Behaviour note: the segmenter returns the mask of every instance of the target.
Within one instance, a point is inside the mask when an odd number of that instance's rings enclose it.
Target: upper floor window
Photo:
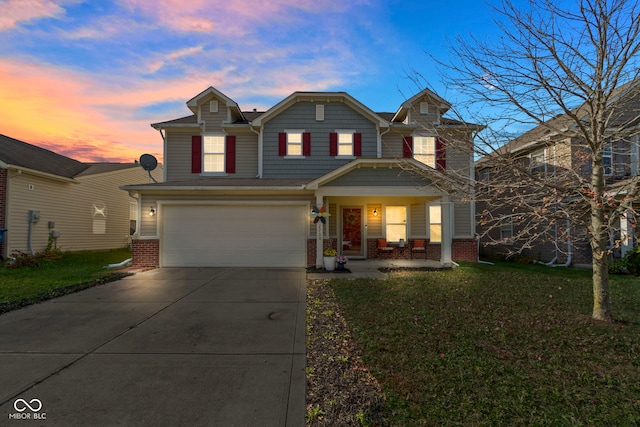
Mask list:
[[[387,206],[385,210],[386,214],[386,240],[392,242],[399,242],[401,239],[406,241],[407,237],[407,206]]]
[[[545,149],[541,149],[535,151],[530,154],[530,173],[540,173],[544,174],[547,170],[546,157]]]
[[[420,102],[420,114],[429,114],[429,106],[428,102]]]
[[[338,138],[338,156],[353,156],[354,152],[353,148],[354,146],[354,131],[350,130],[337,130]]]
[[[414,159],[418,160],[428,166],[435,168],[436,166],[436,137],[431,137],[417,136],[413,138],[413,155]]]
[[[634,135],[636,136],[631,137],[630,144],[630,172],[632,176],[640,175],[640,148],[639,135]]]
[[[286,130],[287,144],[287,156],[303,156],[303,138],[302,136],[304,132],[303,130]]]
[[[219,111],[219,105],[217,100],[211,100],[209,104],[209,112],[214,113],[218,113]]]
[[[613,173],[613,153],[611,144],[606,144],[603,149],[603,159],[602,159],[604,170],[604,176],[611,176]]]
[[[205,173],[209,172],[225,172],[225,135],[203,135],[203,170]]]

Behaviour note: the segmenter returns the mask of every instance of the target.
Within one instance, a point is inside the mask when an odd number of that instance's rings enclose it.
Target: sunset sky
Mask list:
[[[416,69],[444,99],[455,101],[445,90],[430,55],[447,60],[447,38],[472,33],[477,36],[491,36],[493,25],[489,7],[482,0],[177,0],[0,0],[0,133],[84,161],[132,161],[147,152],[162,158],[161,136],[149,124],[189,115],[185,102],[211,85],[236,101],[242,110],[265,110],[295,91],[345,91],[375,111],[394,111],[419,89],[408,77]]]

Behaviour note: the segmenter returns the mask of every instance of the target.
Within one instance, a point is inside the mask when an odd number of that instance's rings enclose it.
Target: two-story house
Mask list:
[[[322,266],[322,251],[330,246],[352,259],[422,256],[450,264],[452,260],[477,260],[474,203],[435,184],[448,174],[465,175],[471,183],[474,165],[471,150],[458,149],[447,143],[449,139],[472,144],[474,126],[443,117],[451,105],[431,91],[425,90],[403,103],[395,113],[376,113],[345,92],[295,92],[266,111],[242,111],[236,102],[212,86],[186,102],[192,115],[150,125],[161,133],[164,146],[164,175],[162,183],[122,187],[138,200],[140,216],[134,246],[134,263],[158,266]],[[379,252],[380,239],[384,239],[392,251]],[[411,251],[417,241],[427,248],[421,253]]]
[[[523,134],[497,150],[495,154],[484,157],[476,162],[477,181],[481,195],[477,203],[481,254],[498,255],[521,254],[529,258],[551,264],[591,264],[592,260],[587,227],[589,215],[579,207],[587,202],[591,168],[591,151],[575,131],[575,120],[565,114],[557,116]],[[607,195],[618,200],[633,194],[640,182],[640,80],[631,82],[617,89],[610,104],[607,133],[610,141],[604,148],[602,162]],[[640,201],[636,196],[630,208],[618,215],[613,212],[607,214],[604,220],[611,220],[609,249],[612,257],[618,258],[639,244],[640,237],[636,223],[637,212],[640,212]],[[582,106],[575,110],[577,116],[588,117],[588,107]]]

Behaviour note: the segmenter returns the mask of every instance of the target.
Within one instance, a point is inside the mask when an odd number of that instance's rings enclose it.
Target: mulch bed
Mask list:
[[[329,271],[323,268],[311,267],[307,267],[306,271],[309,273],[331,274],[335,273],[336,274],[352,273],[350,272],[352,271],[347,268],[341,269],[336,269],[332,271]]]
[[[385,398],[380,386],[364,365],[361,356],[361,352],[352,341],[348,326],[341,312],[332,289],[325,280],[309,280],[307,287],[307,390],[306,394],[307,414],[307,426],[361,426],[365,425],[386,426],[390,424],[381,416]]]

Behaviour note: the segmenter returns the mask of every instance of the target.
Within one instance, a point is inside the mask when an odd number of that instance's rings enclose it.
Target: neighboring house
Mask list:
[[[139,200],[140,225],[133,247],[134,263],[164,266],[322,266],[322,251],[331,246],[350,258],[402,257],[425,256],[449,264],[453,260],[477,260],[474,205],[452,196],[433,183],[451,172],[473,178],[473,160],[469,150],[462,151],[447,146],[447,137],[465,140],[467,145],[472,145],[472,129],[467,124],[442,117],[451,105],[427,89],[402,104],[396,113],[376,113],[345,92],[296,92],[264,112],[242,111],[236,102],[211,86],[186,103],[193,115],[150,125],[161,132],[164,143],[164,180],[161,184],[131,185],[123,187]],[[424,253],[410,251],[416,239],[427,243]],[[378,253],[378,239],[384,239],[395,249]],[[319,211],[323,208],[330,216],[321,214],[322,221],[315,221],[313,210]]]
[[[501,206],[501,197],[509,197],[495,190],[495,196],[487,198],[494,200],[477,202],[478,216],[478,231],[481,236],[480,255],[505,255],[517,253],[542,262],[565,264],[591,264],[592,260],[587,229],[576,225],[579,218],[575,217],[568,220],[552,221],[552,210],[571,204],[573,200],[558,200],[556,205],[550,203],[548,219],[525,221],[519,224],[512,219],[521,213],[518,206]],[[559,115],[525,133],[499,149],[498,153],[520,164],[522,172],[556,183],[561,188],[565,182],[588,182],[591,171],[591,152],[579,138],[565,136],[576,124],[566,115]],[[613,102],[614,107],[607,131],[612,136],[604,151],[603,164],[607,193],[618,198],[624,197],[640,183],[640,81],[635,81],[619,88]],[[640,236],[636,227],[636,216],[640,209],[640,200],[636,198],[630,210],[613,224],[609,246],[612,257],[619,258],[634,247],[638,246]],[[500,175],[500,156],[485,156],[476,162],[477,181],[479,185],[489,184],[499,188],[499,181],[511,180],[530,195],[529,204],[533,205],[546,195],[530,188],[533,182],[527,177],[519,179],[509,175]],[[525,228],[529,230],[528,235],[539,234],[534,240],[523,238]],[[563,132],[553,131],[560,128]]]
[[[120,186],[132,183],[145,183],[150,181],[148,173],[135,163],[84,163],[0,134],[0,227],[7,230],[0,248],[0,255],[6,257],[17,251],[28,253],[44,251],[49,244],[66,251],[114,249],[127,246],[130,242],[130,237],[136,226],[137,204]],[[162,173],[158,170],[157,179]]]

